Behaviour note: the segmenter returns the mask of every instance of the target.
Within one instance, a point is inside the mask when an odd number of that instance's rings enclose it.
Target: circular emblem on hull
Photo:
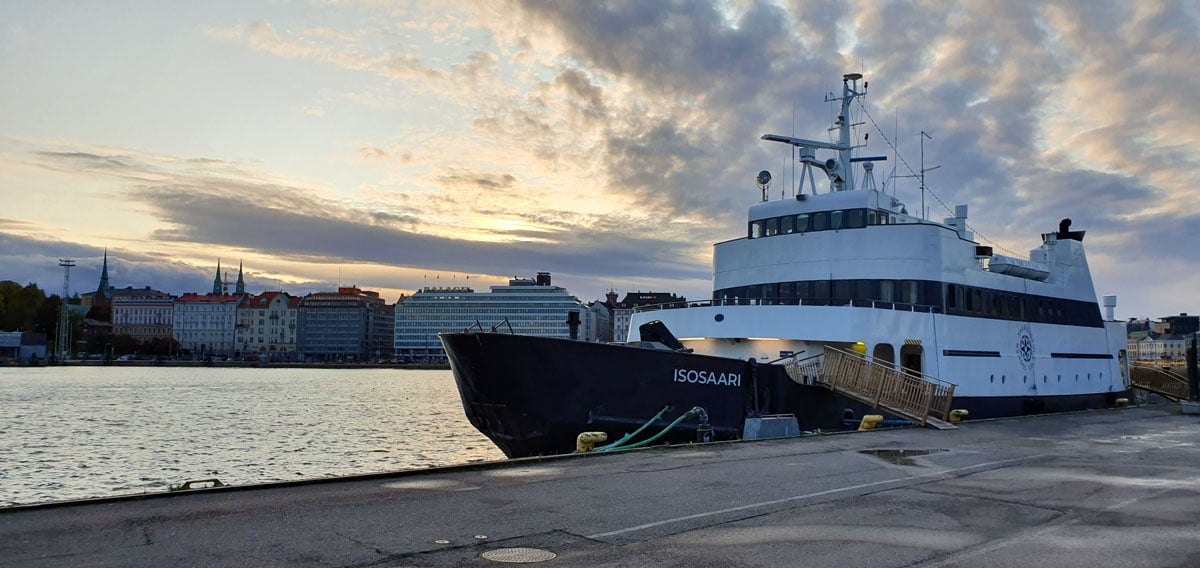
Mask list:
[[[1026,324],[1021,326],[1018,332],[1017,345],[1017,353],[1022,365],[1027,372],[1032,372],[1034,361],[1035,347],[1030,326]]]

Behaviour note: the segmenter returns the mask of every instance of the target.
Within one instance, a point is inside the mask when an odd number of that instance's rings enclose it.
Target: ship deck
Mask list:
[[[208,490],[172,495],[16,508],[0,511],[0,566],[487,566],[483,551],[529,546],[558,554],[547,566],[916,566],[1192,566],[1200,563],[1200,418],[1181,414],[1178,404],[1135,408],[973,422],[951,431],[912,429],[640,450],[616,454],[559,457],[311,482]]]

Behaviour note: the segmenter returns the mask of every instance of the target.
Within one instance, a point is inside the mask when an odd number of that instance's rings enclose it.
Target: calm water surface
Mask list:
[[[467,422],[450,372],[382,369],[269,369],[52,367],[44,368],[0,368],[0,506],[166,491],[168,485],[214,477],[233,485],[389,471],[504,459],[503,454]]]

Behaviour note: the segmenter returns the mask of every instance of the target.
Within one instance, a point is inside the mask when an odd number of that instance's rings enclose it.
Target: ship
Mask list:
[[[761,140],[793,146],[800,172],[799,183],[773,200],[768,193],[772,177],[765,169],[755,177],[762,199],[749,206],[744,235],[714,245],[712,299],[638,307],[629,328],[640,330],[637,340],[615,345],[493,332],[440,334],[469,421],[511,458],[574,452],[580,432],[605,432],[611,440],[646,425],[667,428],[663,441],[738,440],[754,417],[792,416],[799,430],[837,429],[873,410],[869,400],[830,389],[794,372],[797,362],[835,353],[852,353],[881,368],[953,384],[953,408],[972,419],[1111,407],[1130,392],[1125,324],[1114,320],[1115,296],[1104,296],[1106,313],[1101,313],[1083,244],[1085,234],[1064,218],[1025,259],[981,243],[968,223],[968,206],[960,205],[940,222],[909,211],[905,203],[875,184],[872,166],[888,157],[856,155],[866,146],[852,138],[852,114],[868,86],[859,72],[843,75],[841,96],[825,98],[839,107],[830,142],[765,133]]]

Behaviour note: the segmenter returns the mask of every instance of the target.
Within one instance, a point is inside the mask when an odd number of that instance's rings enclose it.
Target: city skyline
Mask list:
[[[1200,173],[1195,155],[1199,78],[1185,71],[1200,52],[1200,13],[1188,2],[937,5],[685,1],[633,3],[294,3],[112,6],[12,1],[0,7],[0,67],[12,87],[0,92],[0,277],[61,293],[59,258],[75,258],[71,292],[93,291],[106,245],[111,283],[181,293],[207,290],[218,258],[229,265],[244,261],[248,288],[301,294],[353,284],[394,299],[433,282],[487,287],[545,270],[580,299],[600,299],[606,291],[665,291],[702,299],[711,294],[711,244],[745,235],[745,209],[760,198],[753,175],[770,169],[778,193],[794,183],[788,149],[758,140],[766,132],[811,136],[829,127],[829,108],[819,102],[845,71],[863,71],[871,86],[866,106],[884,132],[872,131],[867,153],[892,155],[883,137],[896,138],[908,163],[918,169],[918,132],[932,132],[924,147],[930,188],[948,205],[970,204],[970,224],[982,235],[1022,255],[1067,216],[1088,235],[1086,244],[1098,295],[1118,294],[1118,319],[1200,312],[1199,213],[1189,208]],[[904,178],[895,191],[911,210],[920,208],[917,182]],[[934,199],[926,200],[933,220],[950,215]]]

